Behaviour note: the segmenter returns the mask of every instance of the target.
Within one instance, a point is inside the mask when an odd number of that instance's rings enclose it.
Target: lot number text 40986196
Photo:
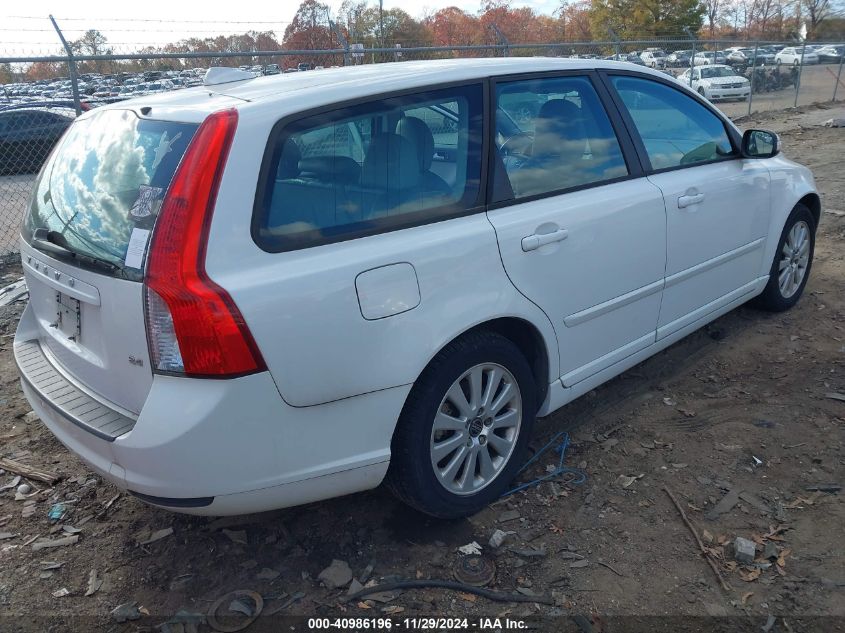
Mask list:
[[[376,617],[378,618],[308,618],[308,630],[372,630],[376,631],[397,629],[412,630],[430,630],[434,631],[449,630],[468,630],[487,631],[518,630],[525,629],[527,625],[524,621],[518,619],[502,618],[480,618],[476,619],[460,618],[430,617],[390,618]]]

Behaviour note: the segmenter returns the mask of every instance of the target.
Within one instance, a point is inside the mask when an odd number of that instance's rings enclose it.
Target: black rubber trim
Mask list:
[[[134,428],[135,421],[112,408],[83,391],[69,380],[57,369],[46,355],[37,339],[14,343],[14,359],[22,382],[31,389],[43,404],[59,415],[62,419],[107,442],[113,442],[116,438],[129,432]],[[89,422],[83,421],[62,405],[55,403],[44,389],[28,372],[26,367],[27,363],[40,361],[42,365],[34,371],[51,372],[58,382],[71,389],[73,394],[86,399],[89,403],[94,403],[106,413],[94,419],[100,419],[109,414],[119,417],[113,420],[106,420],[105,427],[121,420],[126,421],[117,428],[117,433],[109,433]]]
[[[213,503],[215,497],[179,498],[160,497],[141,493],[132,490],[128,490],[129,493],[143,501],[158,506],[178,508],[192,508],[207,507]]]

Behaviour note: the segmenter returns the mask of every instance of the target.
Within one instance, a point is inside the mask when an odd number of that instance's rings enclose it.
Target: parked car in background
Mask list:
[[[739,75],[732,67],[725,65],[706,65],[688,69],[678,77],[678,81],[690,87],[701,95],[710,100],[735,99],[746,100],[750,94],[750,82],[746,77]]]
[[[618,61],[623,61],[641,66],[646,66],[645,62],[641,59],[640,55],[636,53],[619,53],[606,57],[607,60]]]
[[[693,65],[697,66],[699,65],[722,64],[726,63],[727,59],[726,55],[720,51],[702,51],[696,53],[693,60]]]
[[[802,64],[802,55],[803,55],[803,65],[813,65],[819,63],[819,58],[817,54],[809,50],[802,52],[802,47],[787,47],[778,52],[775,56],[775,65],[782,65],[798,66]]]
[[[841,63],[843,58],[845,55],[845,45],[829,45],[819,48],[816,53],[820,63]]]
[[[278,64],[267,64],[264,69],[264,75],[275,75],[280,74],[281,70]]]
[[[640,54],[640,58],[647,67],[658,69],[662,69],[666,67],[666,53],[661,49],[647,49]]]
[[[739,131],[724,114],[674,79],[651,69],[604,61],[511,57],[390,63],[273,77],[254,77],[231,68],[208,71],[204,88],[100,107],[75,121],[37,179],[21,232],[21,261],[30,297],[12,344],[25,395],[40,420],[101,477],[149,504],[176,511],[213,515],[240,514],[300,504],[387,484],[401,500],[435,517],[458,517],[474,513],[500,498],[524,464],[535,417],[545,416],[751,299],[770,311],[787,310],[799,300],[809,277],[821,204],[810,170],[781,157],[778,135],[762,130]],[[501,114],[509,95],[534,102],[536,114],[524,126]]]
[[[73,115],[44,109],[29,109],[12,107],[0,110],[0,175],[38,172],[55,145],[73,121]]]
[[[678,50],[669,54],[666,59],[668,65],[675,68],[686,67],[690,65],[692,54],[692,50]]]
[[[726,63],[733,65],[751,66],[752,64],[757,65],[770,65],[774,63],[775,54],[759,47],[755,52],[755,48],[737,48],[728,53],[726,57]]]

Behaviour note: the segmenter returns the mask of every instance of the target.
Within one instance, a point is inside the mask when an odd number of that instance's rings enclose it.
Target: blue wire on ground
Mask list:
[[[555,450],[560,456],[557,468],[543,476],[526,483],[520,485],[502,494],[500,498],[506,497],[518,492],[538,485],[545,481],[552,479],[566,473],[570,473],[576,476],[565,483],[578,486],[586,482],[586,475],[582,470],[565,466],[564,465],[565,454],[570,442],[570,438],[568,432],[562,431],[556,435],[517,471],[517,476],[528,468],[550,449],[556,446]],[[559,439],[560,443],[556,445]]]

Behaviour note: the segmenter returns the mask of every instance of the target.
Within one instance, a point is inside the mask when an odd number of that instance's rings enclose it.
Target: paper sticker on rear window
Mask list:
[[[135,201],[129,211],[132,216],[139,218],[147,217],[157,212],[160,205],[159,201],[163,192],[162,188],[145,185],[140,185],[138,198]]]
[[[150,231],[145,229],[133,228],[128,245],[124,263],[128,267],[139,269],[141,268],[149,237]]]

